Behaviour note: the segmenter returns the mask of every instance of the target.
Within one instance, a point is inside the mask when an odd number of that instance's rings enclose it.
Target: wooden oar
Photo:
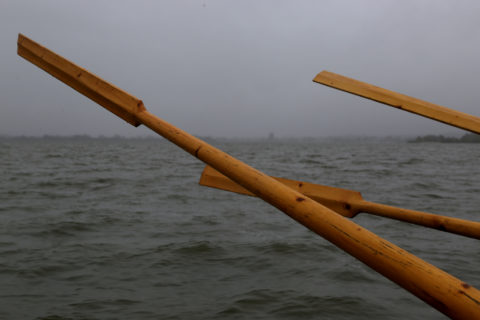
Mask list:
[[[468,284],[409,253],[311,199],[199,139],[153,115],[146,110],[141,100],[119,89],[100,78],[79,67],[44,47],[19,34],[18,45],[18,54],[116,114],[133,125],[143,124],[217,170],[267,202],[284,212],[291,217],[410,292],[441,312],[453,318],[462,319],[471,319],[480,318],[480,291]]]
[[[367,201],[363,199],[360,192],[305,182],[273,177],[278,181],[320,203],[338,213],[346,217],[351,218],[355,217],[358,213],[363,212],[385,217],[427,227],[457,234],[477,239],[480,239],[480,222],[476,222],[418,211],[400,208]],[[211,167],[207,165],[202,173],[199,183],[201,185],[251,196],[255,195],[230,179]]]
[[[461,112],[415,98],[385,89],[376,86],[327,71],[322,71],[315,77],[313,81],[322,84],[347,92],[369,99],[400,109],[442,122],[462,129],[468,130],[475,133],[480,134],[480,118],[466,113]]]

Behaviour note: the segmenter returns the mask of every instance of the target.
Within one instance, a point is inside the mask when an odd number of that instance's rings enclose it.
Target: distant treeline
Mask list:
[[[231,142],[266,142],[270,143],[295,142],[314,142],[319,141],[323,142],[327,141],[340,143],[345,142],[406,142],[408,137],[394,136],[377,137],[375,136],[344,136],[312,137],[278,137],[271,135],[260,137],[226,137],[204,136],[197,136],[201,139],[206,141]],[[75,135],[44,135],[34,136],[20,135],[14,136],[4,135],[0,135],[0,140],[47,140],[51,141],[60,140],[76,141],[103,140],[164,140],[162,137],[154,135],[136,136],[123,136],[119,135],[107,136],[101,135],[97,136],[93,136],[85,134],[79,134]]]
[[[446,137],[442,135],[433,135],[419,136],[417,137],[413,140],[409,140],[408,142],[416,143],[425,142],[430,142],[453,143],[480,143],[480,135],[478,134],[472,133],[468,133],[461,136],[463,137],[458,138],[450,137]]]
[[[1,136],[0,134],[0,139],[7,140],[32,140],[36,139],[43,140],[77,140],[81,141],[88,140],[138,140],[161,139],[157,136],[141,136],[127,137],[118,135],[108,136],[102,136],[104,135],[96,136],[92,136],[84,134],[78,135],[70,135],[66,136],[58,135],[53,135],[31,136]]]

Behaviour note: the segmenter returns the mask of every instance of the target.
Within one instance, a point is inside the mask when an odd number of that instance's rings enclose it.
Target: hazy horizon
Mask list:
[[[418,137],[431,136],[442,136],[446,137],[459,138],[465,134],[473,134],[468,132],[463,133],[445,134],[406,135],[354,135],[316,136],[279,136],[275,135],[255,136],[216,136],[192,135],[204,139],[209,139],[244,140],[285,140],[320,139],[318,140],[327,139],[358,139],[401,140],[405,140]],[[100,135],[80,134],[58,134],[28,135],[16,135],[0,134],[0,139],[16,139],[20,138],[31,139],[55,138],[62,139],[78,138],[93,139],[166,139],[161,136],[152,132],[151,134],[137,135],[124,135],[118,134],[108,135],[98,134]]]
[[[480,27],[480,3],[475,1],[351,1],[192,1],[109,1],[83,2],[6,0],[0,3],[0,69],[0,135],[104,135],[141,136],[150,134],[149,129],[132,127],[15,54],[17,35],[21,33],[143,100],[149,111],[184,130],[198,136],[227,137],[264,137],[272,133],[278,137],[378,136],[461,135],[465,131],[311,82],[320,71],[327,70],[434,103],[474,115],[480,115],[478,82],[480,43],[477,31]]]

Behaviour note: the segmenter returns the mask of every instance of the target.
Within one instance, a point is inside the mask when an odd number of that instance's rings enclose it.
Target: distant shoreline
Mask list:
[[[458,138],[441,135],[432,135],[418,136],[414,138],[405,136],[343,136],[309,137],[252,137],[222,137],[198,136],[200,139],[208,141],[230,141],[234,142],[255,141],[270,142],[272,143],[294,141],[321,141],[344,142],[393,142],[416,143],[480,143],[480,135],[472,133],[468,133]],[[161,141],[166,139],[157,135],[135,136],[122,136],[120,135],[106,136],[101,135],[97,136],[92,136],[84,134],[78,135],[43,135],[39,136],[19,135],[0,135],[0,141],[44,140],[57,141],[147,141],[154,140]]]
[[[408,140],[409,143],[422,143],[427,142],[450,143],[480,143],[480,135],[473,133],[467,133],[462,136],[463,137],[458,138],[452,137],[446,137],[442,135],[433,135],[419,136],[412,140]]]
[[[12,136],[8,135],[0,135],[0,140],[36,140],[34,139],[43,140],[41,139],[48,140],[108,140],[142,140],[161,139],[161,137],[152,135],[150,136],[135,136],[129,137],[117,135],[111,136],[102,136],[104,135],[96,136],[85,135],[43,135],[39,136],[21,135],[16,135]]]
[[[365,142],[369,141],[374,142],[407,142],[410,137],[390,136],[345,136],[295,137],[273,137],[269,136],[261,137],[224,137],[202,136],[196,136],[203,140],[210,141],[267,141],[272,143],[290,141],[336,141],[340,142],[345,141],[352,141]],[[165,140],[163,137],[154,135],[140,136],[122,136],[118,135],[110,136],[92,136],[84,134],[79,135],[43,135],[39,136],[19,135],[0,135],[0,141],[13,140],[56,140],[61,141],[65,140],[74,141],[107,140],[111,141],[134,140]]]

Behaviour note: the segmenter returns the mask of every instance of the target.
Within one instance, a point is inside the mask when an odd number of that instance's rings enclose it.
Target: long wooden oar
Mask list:
[[[400,248],[309,198],[199,139],[153,115],[146,110],[141,100],[119,89],[100,78],[79,67],[44,47],[19,34],[18,43],[18,54],[49,73],[134,125],[143,124],[214,168],[256,195],[284,212],[291,217],[418,297],[441,312],[453,318],[462,319],[480,318],[480,291],[468,284]]]
[[[449,232],[473,238],[480,239],[480,222],[476,222],[418,211],[400,208],[367,201],[363,199],[360,192],[288,179],[273,177],[274,179],[303,194],[340,214],[346,217],[351,218],[355,217],[358,213],[363,212],[398,220],[435,229]],[[246,195],[255,196],[255,195],[219,172],[211,167],[207,165],[202,173],[199,184],[202,185]]]
[[[468,130],[475,133],[480,134],[480,118],[466,113],[461,112],[428,102],[382,88],[376,86],[327,71],[322,71],[315,77],[313,81],[322,84],[347,92],[369,99],[400,109],[442,122],[462,129]]]

